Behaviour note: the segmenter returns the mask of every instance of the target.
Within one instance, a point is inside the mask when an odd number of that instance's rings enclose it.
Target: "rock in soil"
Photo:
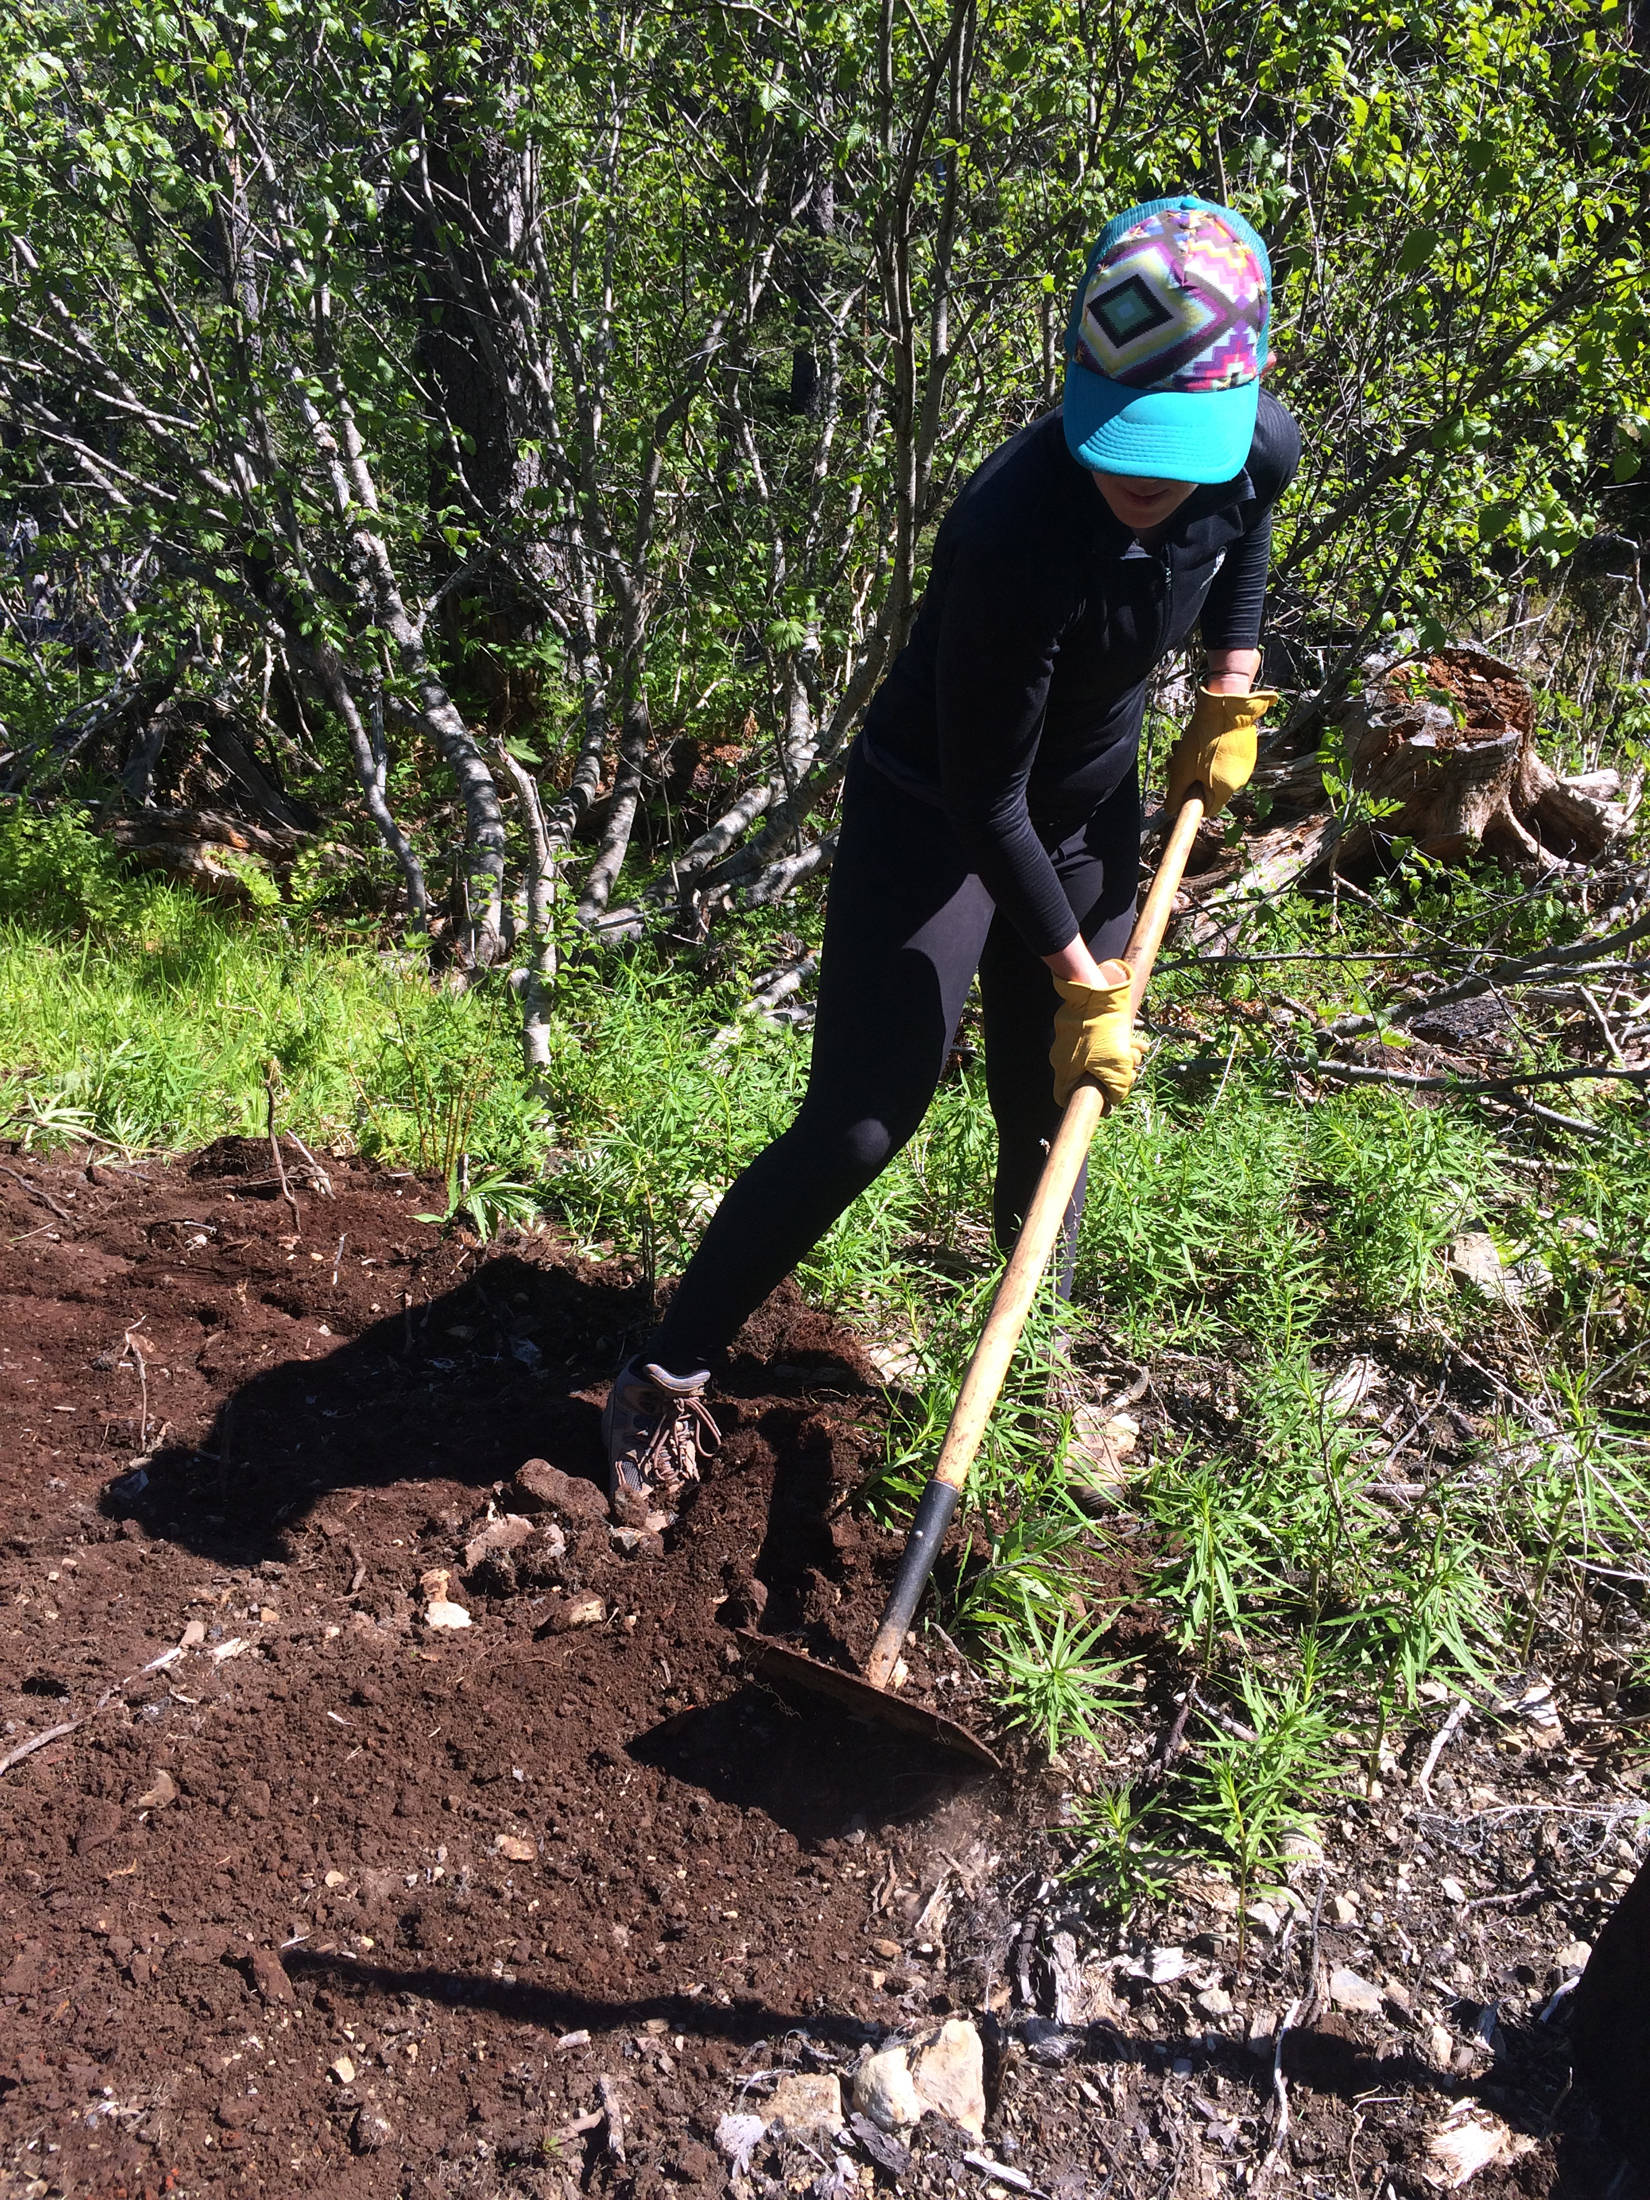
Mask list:
[[[382,2148],[394,2135],[388,2120],[374,2108],[364,2105],[358,2111],[351,2128],[351,2143],[357,2153],[365,2154],[375,2152]]]
[[[609,1516],[609,1502],[603,1489],[592,1479],[566,1473],[541,1458],[528,1459],[516,1472],[511,1488],[512,1499],[525,1512],[550,1512],[570,1521],[589,1520],[605,1522]]]
[[[908,2041],[892,2043],[864,2060],[855,2075],[854,2108],[884,2131],[894,2132],[914,2128],[926,2113],[936,2113],[977,2139],[984,2133],[985,2111],[983,2043],[976,2027],[965,2020],[952,2018]]]
[[[835,2075],[784,2074],[766,2105],[767,2124],[781,2124],[789,2136],[805,2138],[830,2138],[843,2127],[843,2109],[840,2081]]]
[[[266,2002],[279,2006],[293,2006],[297,2002],[291,1980],[277,1952],[267,1948],[257,1948],[250,1955],[249,1966],[254,1987]]]

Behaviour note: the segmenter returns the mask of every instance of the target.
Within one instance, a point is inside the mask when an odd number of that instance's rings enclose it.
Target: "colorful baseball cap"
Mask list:
[[[1206,483],[1229,481],[1244,468],[1255,429],[1260,378],[1269,349],[1270,266],[1265,244],[1244,218],[1224,206],[1184,195],[1135,205],[1110,222],[1093,248],[1072,306],[1067,332],[1063,420],[1068,446],[1081,464],[1102,472]]]

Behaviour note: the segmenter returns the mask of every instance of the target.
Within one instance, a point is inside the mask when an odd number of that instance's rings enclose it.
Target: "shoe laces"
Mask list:
[[[649,1369],[639,1371],[659,1409],[648,1437],[635,1458],[640,1477],[650,1485],[661,1479],[672,1484],[699,1480],[699,1460],[711,1455],[721,1444],[721,1432],[700,1391],[675,1391],[659,1383]]]

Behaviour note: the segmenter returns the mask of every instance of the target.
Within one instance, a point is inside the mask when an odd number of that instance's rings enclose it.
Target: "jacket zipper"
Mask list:
[[[1172,612],[1174,571],[1171,547],[1167,542],[1159,547],[1158,562],[1163,584],[1162,603],[1155,648],[1153,654],[1155,663],[1161,659],[1169,630]]]

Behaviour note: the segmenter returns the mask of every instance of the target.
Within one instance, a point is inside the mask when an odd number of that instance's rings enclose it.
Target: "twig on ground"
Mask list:
[[[1484,1104],[1499,1115],[1527,1116],[1570,1134],[1597,1140],[1608,1136],[1604,1127],[1585,1119],[1567,1115],[1525,1098],[1509,1101],[1490,1098]]]
[[[1650,915],[1643,915],[1616,931],[1593,935],[1564,948],[1544,948],[1525,956],[1502,959],[1451,986],[1400,1007],[1391,1019],[1401,1025],[1506,985],[1534,982],[1555,971],[1572,972],[1578,967],[1599,961],[1605,954],[1650,936]],[[1347,1038],[1372,1033],[1380,1027],[1372,1014],[1338,1018],[1333,1027],[1338,1037]]]
[[[1429,1804],[1432,1800],[1430,1781],[1444,1751],[1460,1729],[1471,1707],[1467,1698],[1463,1696],[1458,1700],[1434,1738],[1418,1777],[1418,1786]]]
[[[53,1741],[76,1730],[84,1722],[79,1717],[55,1725],[14,1748],[0,1760],[0,1775]]]
[[[337,1288],[342,1255],[347,1239],[347,1234],[341,1234],[335,1254],[334,1266],[331,1279],[331,1287]]]
[[[73,1225],[75,1218],[44,1189],[33,1183],[17,1170],[8,1166],[0,1165],[0,1172],[16,1181],[31,1200],[46,1207],[66,1224]]]
[[[289,1129],[285,1135],[298,1150],[308,1167],[314,1188],[320,1196],[331,1199],[334,1195],[330,1177],[298,1134]]]
[[[1016,2191],[1042,2200],[1041,2191],[1025,2173],[981,2153],[970,2151],[963,2155],[963,2163],[985,2177]]]
[[[180,1644],[161,1653],[137,1671],[112,1684],[89,1710],[54,1726],[18,1745],[0,1759],[0,1776],[39,1750],[83,1726],[117,1699],[133,1682],[175,1664],[185,1653]]]
[[[756,984],[737,1021],[724,1026],[712,1036],[705,1050],[705,1059],[712,1060],[724,1053],[749,1027],[750,1023],[772,1013],[782,1002],[798,991],[817,969],[818,957],[814,951],[808,951],[771,971]]]
[[[1290,2112],[1288,2083],[1281,2071],[1285,2040],[1301,2009],[1301,1996],[1291,2001],[1281,2019],[1275,2039],[1272,2066],[1272,2081],[1276,2110],[1275,2126],[1267,2152],[1255,2170],[1250,2189],[1255,2190],[1270,2172],[1280,2157],[1290,2129]]]
[[[619,2165],[625,2163],[624,2126],[616,2085],[610,2077],[604,2074],[597,2078],[598,2094],[606,2124],[606,2150],[610,2158]]]
[[[282,1197],[292,1213],[296,1233],[302,1236],[302,1221],[296,1197],[291,1188],[280,1150],[276,1124],[276,1105],[280,1074],[279,1062],[271,1056],[264,1079],[267,1102],[267,1135],[275,1173]]]
[[[140,1383],[140,1427],[138,1455],[146,1455],[149,1449],[149,1415],[147,1399],[147,1380],[146,1355],[134,1332],[147,1317],[139,1317],[138,1321],[129,1326],[123,1333],[122,1362],[129,1356],[139,1375]]]
[[[1164,1734],[1155,1753],[1156,1763],[1160,1774],[1165,1773],[1183,1748],[1186,1728],[1193,1709],[1200,1706],[1195,1680],[1186,1687],[1171,1725]]]
[[[1606,1064],[1581,1064],[1558,1070],[1521,1072],[1493,1079],[1467,1079],[1454,1074],[1432,1075],[1391,1070],[1370,1065],[1266,1054],[1250,1058],[1258,1064],[1308,1078],[1330,1078],[1395,1086],[1406,1090],[1446,1092],[1460,1097],[1515,1093],[1530,1085],[1592,1081],[1650,1083],[1650,1062],[1619,1069]],[[1181,1061],[1167,1060],[1164,1066],[1179,1075],[1202,1074],[1229,1066],[1226,1056],[1200,1055]]]

